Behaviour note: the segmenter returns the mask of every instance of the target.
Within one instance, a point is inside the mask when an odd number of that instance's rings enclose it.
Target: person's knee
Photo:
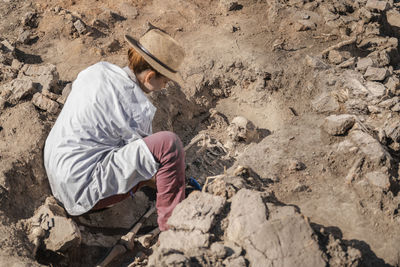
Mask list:
[[[164,143],[168,144],[170,152],[171,151],[176,151],[180,152],[183,150],[183,146],[181,141],[178,135],[177,136],[174,132],[166,131],[161,131],[163,132],[159,132]]]

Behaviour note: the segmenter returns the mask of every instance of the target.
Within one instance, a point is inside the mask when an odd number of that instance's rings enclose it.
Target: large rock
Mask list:
[[[177,205],[168,221],[168,225],[173,228],[176,229],[189,231],[198,230],[206,234],[210,230],[214,223],[216,215],[220,214],[220,213],[226,202],[224,198],[219,196],[215,196],[207,193],[193,192],[188,198]]]
[[[346,114],[343,114],[339,115],[331,115],[325,118],[323,125],[322,125],[324,130],[329,134],[332,135],[341,135],[346,134],[349,129],[354,125],[355,121],[355,119],[353,115]]]
[[[231,207],[231,211],[229,217],[229,225],[227,229],[227,238],[232,241],[236,242],[240,241],[241,243],[246,238],[254,231],[259,228],[262,224],[266,222],[268,213],[260,195],[256,193],[252,193],[251,191],[246,189],[242,189],[233,197]],[[252,211],[251,214],[248,210],[248,207],[252,207]]]
[[[227,230],[227,238],[244,247],[246,251],[246,256],[251,266],[326,266],[326,262],[323,258],[323,252],[319,250],[318,243],[310,226],[300,214],[294,212],[287,214],[286,209],[282,215],[279,215],[279,207],[272,207],[276,209],[275,216],[267,220],[269,211],[264,204],[260,193],[254,192],[246,189],[242,189],[232,198],[231,211],[228,218],[229,222]]]
[[[28,237],[32,242],[36,238],[44,238],[45,249],[57,252],[58,251],[64,252],[72,248],[78,247],[81,242],[82,237],[79,228],[73,220],[67,217],[65,210],[59,205],[53,197],[48,197],[43,205],[36,210],[34,215],[29,221],[32,233],[38,233],[37,229],[41,229],[41,231],[46,231],[45,235],[32,234]]]
[[[81,237],[80,232],[77,225],[70,219],[65,217],[57,216],[52,217],[52,223],[53,225],[50,229],[48,238],[45,239],[45,244],[47,249],[54,251],[65,251],[73,247],[77,247],[81,241]]]

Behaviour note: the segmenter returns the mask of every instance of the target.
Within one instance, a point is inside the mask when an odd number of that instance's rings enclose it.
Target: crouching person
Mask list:
[[[170,79],[182,85],[182,79],[177,70],[184,57],[184,51],[172,37],[157,29],[149,30],[139,41],[127,35],[125,37],[131,47],[128,52],[129,64],[124,68],[105,62],[97,63],[80,72],[73,84],[71,92],[45,143],[44,154],[45,167],[53,195],[61,202],[68,213],[74,216],[110,206],[125,199],[143,185],[153,185],[157,190],[156,204],[160,231],[168,230],[167,221],[176,205],[185,198],[185,170],[183,146],[178,136],[171,132],[159,132],[152,135],[152,122],[156,109],[147,98],[146,93],[163,89]]]

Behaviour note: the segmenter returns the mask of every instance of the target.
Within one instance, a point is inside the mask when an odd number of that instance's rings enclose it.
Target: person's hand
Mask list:
[[[151,179],[144,181],[140,182],[133,188],[132,192],[134,193],[140,189],[142,187],[143,187],[147,186],[151,188],[156,189],[156,184],[155,177],[154,175]]]

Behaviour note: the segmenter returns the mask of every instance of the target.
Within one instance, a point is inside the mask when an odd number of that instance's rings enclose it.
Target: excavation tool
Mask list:
[[[142,226],[145,221],[154,213],[156,209],[155,204],[148,209],[148,210],[139,220],[129,231],[126,235],[122,236],[115,246],[114,245],[107,255],[105,257],[100,263],[95,266],[98,267],[105,267],[117,257],[120,255],[124,254],[125,252],[129,250],[133,250],[134,246],[134,239],[137,233]]]

